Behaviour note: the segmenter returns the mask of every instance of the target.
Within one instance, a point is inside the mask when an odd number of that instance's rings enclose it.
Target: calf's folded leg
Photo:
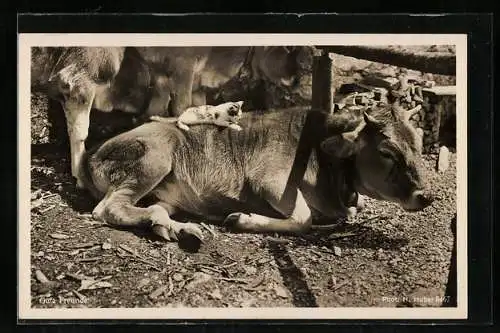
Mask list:
[[[145,208],[137,207],[133,205],[133,192],[126,188],[122,188],[113,191],[102,200],[94,210],[93,215],[94,217],[112,225],[126,227],[151,227],[155,233],[167,240],[173,240],[177,241],[186,236],[193,236],[201,240],[203,239],[201,229],[193,223],[180,223],[170,218],[169,212],[160,204],[155,204]]]
[[[175,207],[170,206],[163,202],[159,202],[146,208],[136,206],[138,201],[153,190],[164,177],[170,173],[172,161],[168,143],[159,150],[155,142],[122,137],[122,138],[109,141],[98,149],[92,157],[91,163],[95,181],[106,187],[106,194],[93,211],[94,218],[115,226],[132,227],[146,226],[152,228],[154,232],[168,240],[179,240],[184,236],[191,236],[201,240],[202,236],[201,229],[191,223],[180,223],[171,219],[169,215],[174,213]]]
[[[295,200],[293,204],[292,211],[288,218],[283,219],[273,218],[256,214],[251,214],[235,213],[231,214],[226,218],[225,223],[238,229],[243,231],[258,232],[298,233],[302,233],[306,231],[310,228],[312,221],[312,213],[299,189],[297,190]],[[266,200],[278,211],[286,215],[287,208],[284,207],[274,196]]]

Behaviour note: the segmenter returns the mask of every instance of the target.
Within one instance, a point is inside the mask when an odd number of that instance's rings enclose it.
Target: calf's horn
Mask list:
[[[421,104],[420,104],[413,108],[408,110],[404,109],[400,104],[399,101],[395,101],[392,106],[393,110],[402,115],[405,120],[409,120],[410,119],[417,113],[421,110],[422,106]]]
[[[417,105],[417,106],[409,110],[405,111],[406,119],[408,120],[410,119],[421,110],[422,106],[423,105]]]

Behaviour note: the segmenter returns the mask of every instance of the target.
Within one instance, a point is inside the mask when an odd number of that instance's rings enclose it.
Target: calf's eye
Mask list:
[[[384,158],[384,159],[393,160],[394,158],[393,154],[385,150],[380,150],[379,152],[380,156]]]

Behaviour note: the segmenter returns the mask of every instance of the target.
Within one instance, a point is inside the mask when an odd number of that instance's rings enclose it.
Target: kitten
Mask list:
[[[176,122],[178,127],[186,131],[190,130],[188,125],[207,124],[212,124],[220,126],[227,127],[240,131],[242,129],[237,123],[241,117],[243,101],[236,102],[228,102],[216,106],[206,105],[189,108],[177,118],[175,117],[166,117],[154,116],[150,117],[150,120],[171,123]]]

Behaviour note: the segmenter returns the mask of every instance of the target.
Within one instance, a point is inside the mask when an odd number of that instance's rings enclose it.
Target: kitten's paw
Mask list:
[[[182,123],[177,123],[177,126],[181,129],[187,131],[189,131],[190,130],[188,126]]]
[[[237,131],[241,131],[242,129],[242,127],[238,125],[234,124],[229,125],[228,127]]]

